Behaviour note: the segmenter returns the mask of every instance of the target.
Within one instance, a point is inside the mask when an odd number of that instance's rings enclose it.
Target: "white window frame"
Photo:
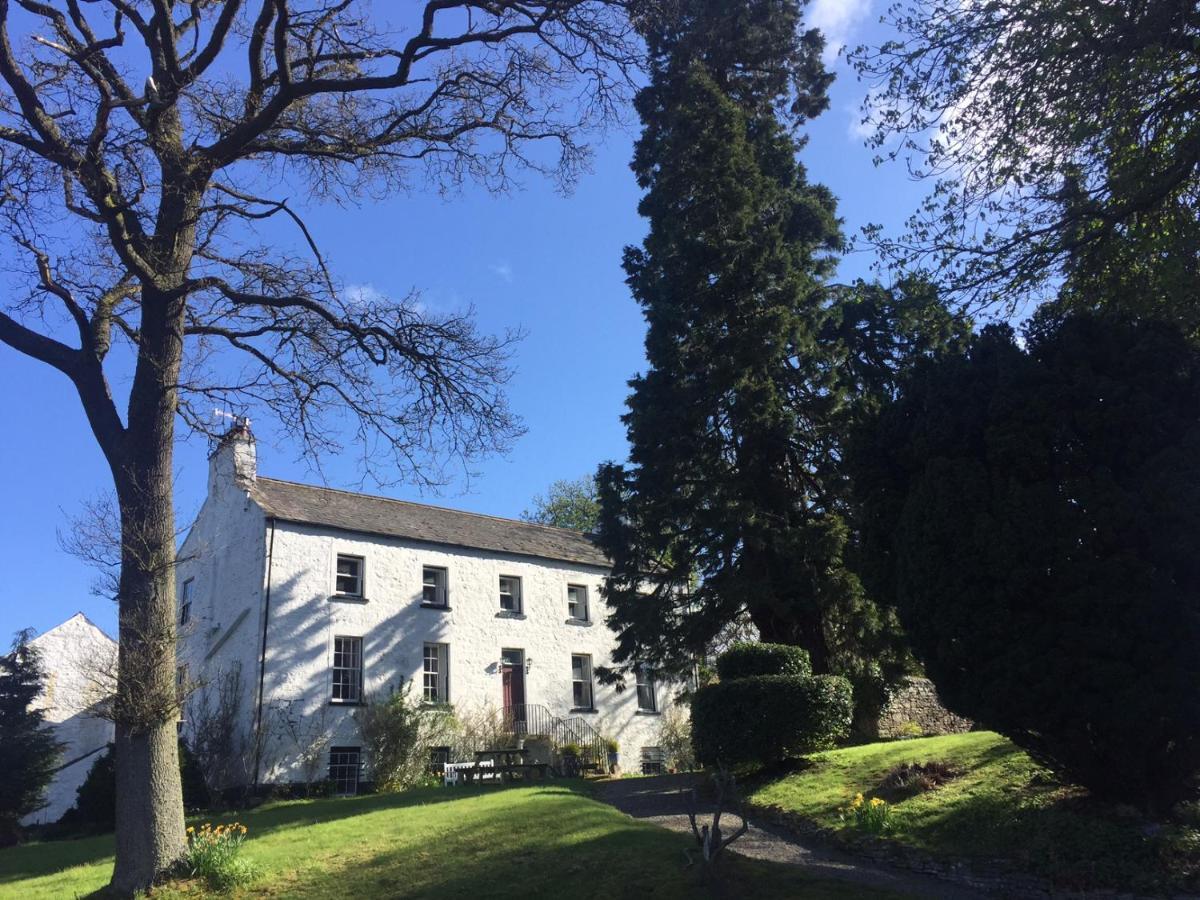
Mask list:
[[[637,668],[636,675],[636,695],[639,712],[659,712],[657,701],[657,682],[652,669],[648,666],[642,665]],[[648,692],[649,705],[643,704],[643,691]]]
[[[498,579],[498,587],[500,610],[504,612],[509,612],[519,614],[523,612],[522,581],[520,576],[500,575]],[[509,600],[510,606],[504,606],[506,596]],[[504,590],[506,581],[508,585],[508,591]]]
[[[191,577],[185,580],[181,586],[179,624],[180,626],[187,625],[191,620],[192,598],[191,600],[192,588],[195,578]]]
[[[592,658],[590,654],[571,654],[572,703],[572,710],[595,710],[595,700]],[[576,660],[581,660],[580,677],[576,678]],[[587,702],[578,702],[582,699]]]
[[[425,642],[423,646],[422,689],[423,703],[445,704],[450,702],[449,693],[449,645],[445,643]],[[431,671],[431,662],[435,663]]]
[[[590,613],[589,592],[587,586],[582,584],[567,584],[567,609],[569,618],[575,621],[585,622],[590,621]],[[579,592],[580,598],[577,602],[572,600],[572,592]],[[573,603],[577,606],[576,611],[572,613],[571,608]],[[582,606],[582,615],[579,614],[579,606]]]
[[[334,569],[334,596],[355,599],[361,599],[365,597],[365,556],[348,553],[336,553]],[[339,572],[341,560],[352,560],[357,562],[358,567],[357,576],[344,575]],[[357,592],[341,591],[339,582],[342,577],[355,577],[357,584]]]
[[[361,636],[337,635],[333,638],[333,650],[331,670],[331,683],[330,702],[339,705],[360,705],[363,701],[364,662],[363,657],[363,640]],[[339,678],[339,672],[350,673],[349,681]],[[339,643],[344,641],[353,642],[348,647],[339,649]],[[342,664],[338,665],[340,655]],[[348,653],[351,659],[345,659]]]
[[[444,608],[448,608],[448,568],[431,565],[422,565],[422,586],[421,603],[425,606]],[[426,588],[433,586],[435,599],[431,601],[426,598]],[[426,581],[427,573],[433,573],[435,584],[430,586]]]

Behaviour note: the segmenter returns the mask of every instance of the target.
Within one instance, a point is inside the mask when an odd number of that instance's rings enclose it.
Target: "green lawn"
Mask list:
[[[244,853],[264,868],[262,877],[239,897],[373,897],[606,898],[776,897],[839,898],[880,896],[854,886],[807,881],[794,867],[730,857],[721,882],[702,885],[696,868],[686,869],[683,849],[691,844],[685,837],[630,818],[591,798],[586,787],[553,784],[523,788],[421,789],[402,794],[275,804],[237,817],[251,829]],[[33,844],[0,851],[0,896],[29,900],[81,896],[105,885],[111,869],[112,837]],[[155,897],[196,897],[204,894],[196,884],[175,884],[154,892]]]
[[[892,839],[939,856],[1011,860],[1023,870],[1051,878],[1062,887],[1089,888],[1106,886],[1154,890],[1183,885],[1200,873],[1200,833],[1182,828],[1159,829],[1132,814],[1091,801],[1083,790],[1059,784],[1023,752],[994,732],[975,733],[860,746],[813,755],[811,768],[757,787],[750,797],[755,804],[781,806],[827,826],[843,827],[838,815],[858,791],[873,797],[886,773],[903,762],[945,761],[954,764],[964,774],[939,788],[894,802]]]

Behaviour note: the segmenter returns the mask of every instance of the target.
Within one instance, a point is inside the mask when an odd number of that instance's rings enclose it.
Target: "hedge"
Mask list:
[[[723,681],[706,686],[697,691],[692,702],[693,741],[698,760],[704,764],[772,763],[796,755],[826,749],[849,734],[853,710],[852,689],[848,680],[840,676],[801,677],[792,675],[756,675]]]
[[[717,672],[722,681],[758,676],[777,675],[807,678],[813,676],[809,655],[806,650],[796,646],[768,643],[740,642],[732,645],[717,659]]]

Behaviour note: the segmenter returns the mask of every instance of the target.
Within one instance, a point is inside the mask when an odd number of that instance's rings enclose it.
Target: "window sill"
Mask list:
[[[332,707],[363,707],[367,705],[365,701],[353,701],[331,700],[328,705]]]
[[[653,710],[643,709],[639,708],[635,713],[635,715],[642,716],[661,716],[661,711],[657,710]]]
[[[594,707],[586,708],[574,707],[569,710],[570,713],[579,714],[597,714],[599,710]]]
[[[369,601],[363,596],[335,594],[330,597],[330,602],[341,602],[365,604]]]
[[[592,627],[594,623],[588,619],[566,618],[565,624],[577,627]]]
[[[495,618],[524,620],[528,617],[523,613],[518,611],[508,610],[500,610],[495,614]]]
[[[420,608],[448,612],[452,608],[445,604],[436,604],[423,602],[419,604]]]

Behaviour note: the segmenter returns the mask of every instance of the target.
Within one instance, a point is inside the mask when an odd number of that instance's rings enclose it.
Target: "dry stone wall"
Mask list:
[[[967,732],[973,727],[973,722],[954,714],[941,706],[934,684],[928,678],[912,678],[895,693],[879,718],[876,736],[881,739],[943,735]]]

